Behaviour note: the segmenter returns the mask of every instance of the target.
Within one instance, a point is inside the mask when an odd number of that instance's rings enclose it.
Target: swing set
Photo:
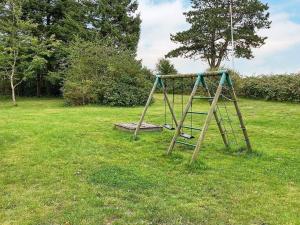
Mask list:
[[[168,156],[172,153],[176,144],[186,145],[194,148],[194,150],[191,162],[192,163],[197,159],[212,119],[214,118],[216,122],[224,144],[226,148],[230,147],[229,132],[224,125],[224,121],[229,122],[232,133],[237,144],[236,135],[232,127],[231,121],[225,101],[233,103],[244,138],[246,146],[248,151],[252,151],[252,149],[248,135],[238,103],[235,91],[228,71],[219,71],[215,72],[208,72],[196,74],[192,74],[160,75],[156,75],[156,78],[145,107],[138,123],[135,124],[134,139],[136,140],[143,124],[145,116],[155,93],[156,89],[161,88],[164,97],[165,111],[164,125],[162,127],[168,130],[175,130],[174,135],[167,151]],[[193,87],[185,107],[183,107],[183,81],[181,88],[181,97],[182,111],[180,120],[177,119],[174,109],[175,97],[174,83],[178,78],[182,81],[187,78],[190,78],[193,82]],[[198,99],[207,100],[210,106],[208,112],[201,112],[193,111],[193,101]],[[199,128],[192,126],[196,115],[202,115],[206,116],[203,127]],[[166,81],[171,79],[173,85],[172,92],[172,100],[170,101],[167,91]],[[218,81],[218,83],[215,88],[209,87],[207,80],[212,78]],[[179,138],[187,140],[196,138],[194,134],[198,131],[199,135],[196,144],[192,144]],[[172,120],[171,124],[167,124],[167,107],[171,115]],[[207,94],[202,96],[197,95],[197,90],[201,88]],[[227,115],[225,117],[220,111],[221,103],[224,107]],[[190,114],[190,124],[186,126],[187,115]],[[190,130],[190,134],[185,133],[184,129]],[[230,96],[225,95],[226,90]]]
[[[156,126],[157,130],[164,128],[168,130],[175,130],[174,135],[167,151],[168,156],[172,153],[176,144],[186,145],[194,148],[194,150],[191,162],[192,163],[197,159],[213,117],[216,122],[224,144],[226,148],[230,147],[229,130],[230,129],[236,144],[238,144],[236,133],[233,128],[232,121],[230,118],[226,102],[230,102],[233,103],[246,146],[247,150],[251,152],[252,148],[238,103],[236,94],[228,71],[218,71],[214,72],[208,72],[196,74],[157,75],[145,107],[138,123],[132,123],[124,129],[134,131],[134,139],[136,140],[140,130],[146,131],[150,129],[153,131],[154,125],[143,123],[146,114],[155,92],[157,88],[161,88],[163,93],[165,105],[165,122],[163,126]],[[176,79],[181,79],[182,86],[181,87],[181,99],[182,111],[180,120],[176,120],[176,115],[174,111],[175,95],[174,85]],[[185,107],[183,107],[183,79],[190,78],[193,82],[193,86],[188,100]],[[231,45],[232,67],[234,70],[234,37],[233,16],[232,1],[229,0],[231,39]],[[207,100],[210,106],[208,112],[201,112],[193,111],[193,102],[197,99]],[[195,115],[202,115],[206,116],[203,126],[200,128],[192,126]],[[171,78],[173,86],[172,93],[172,102],[169,101],[166,84]],[[196,131],[200,134],[195,145],[185,140],[194,139]],[[167,124],[167,109],[168,107],[172,118],[172,124]],[[205,94],[202,96],[197,95],[197,90],[201,87]],[[186,125],[187,115],[190,114],[190,125]],[[225,125],[226,120],[229,124],[229,128],[228,130]],[[225,116],[220,109],[221,107],[225,109]],[[218,82],[214,86],[214,82],[209,82],[209,80],[214,80]],[[190,130],[190,134],[185,133],[184,129]],[[123,125],[117,124],[117,128]],[[181,138],[186,139],[182,141],[179,139]]]

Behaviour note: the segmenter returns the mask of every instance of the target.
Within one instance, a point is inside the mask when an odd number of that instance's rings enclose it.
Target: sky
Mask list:
[[[235,59],[234,68],[241,73],[245,75],[249,75],[272,74],[300,72],[300,0],[261,0],[265,3],[268,3],[269,7],[270,17],[272,21],[271,29],[259,31],[260,33],[268,38],[265,45],[258,49],[254,49],[254,54],[255,58],[250,60],[242,59]],[[153,70],[159,58],[163,58],[166,53],[179,46],[170,41],[170,34],[174,34],[180,31],[187,30],[189,26],[185,19],[183,12],[190,10],[190,0],[139,0],[139,12],[142,18],[141,37],[138,48],[138,58],[142,60],[144,65]],[[205,70],[208,66],[206,62],[194,59],[172,58],[171,61],[180,73],[196,73]],[[232,67],[232,62],[224,62],[222,66]]]

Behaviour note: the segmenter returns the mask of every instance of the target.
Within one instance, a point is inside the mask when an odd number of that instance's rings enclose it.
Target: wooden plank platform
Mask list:
[[[160,132],[164,129],[163,128],[162,126],[146,123],[145,122],[141,124],[140,131],[145,132]],[[115,128],[117,128],[117,129],[129,132],[135,132],[136,128],[138,123],[117,123],[116,125],[115,123]]]

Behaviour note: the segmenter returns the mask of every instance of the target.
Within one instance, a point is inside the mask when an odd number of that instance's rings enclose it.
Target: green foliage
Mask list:
[[[78,40],[69,48],[70,60],[70,65],[66,72],[66,77],[63,90],[64,96],[68,104],[77,105],[91,103],[106,104],[114,106],[132,106],[144,104],[147,100],[151,83],[149,77],[149,71],[143,68],[140,62],[135,60],[134,55],[129,50],[121,50],[102,43],[88,42]]]
[[[251,98],[259,98],[269,100],[283,101],[300,102],[300,74],[289,74],[291,75],[285,74],[287,75],[276,75],[252,77],[248,77],[243,79],[239,91],[240,95]]]
[[[78,1],[70,0],[26,0],[24,3],[24,11],[23,16],[25,20],[30,19],[39,25],[35,31],[35,36],[42,38],[49,38],[52,36],[65,43],[69,43],[74,40],[75,37],[78,36],[85,40],[105,39],[118,46],[122,46],[134,51],[136,50],[139,38],[141,21],[139,16],[136,12],[138,7],[137,1],[127,0]]]
[[[31,32],[35,25],[30,21],[24,21],[21,19],[22,13],[22,5],[23,1],[18,0],[8,0],[0,2],[0,70],[0,74],[3,80],[8,80],[10,84],[11,94],[14,105],[17,105],[16,101],[16,97],[15,90],[19,85],[27,79],[32,76],[34,69],[31,65],[39,66],[43,63],[39,60],[35,59],[33,56],[35,53],[33,46],[35,42],[35,38],[33,37]]]
[[[2,75],[9,77],[14,72],[14,81],[19,82],[26,78],[27,75],[30,74],[29,65],[30,59],[31,45],[33,42],[33,38],[31,35],[31,29],[35,26],[30,21],[26,21],[21,20],[22,8],[22,1],[12,0],[8,0],[0,3],[1,14],[0,15],[0,61],[1,71]]]
[[[156,70],[158,74],[163,75],[173,74],[177,74],[177,71],[175,67],[170,61],[171,60],[166,59],[162,58],[164,59],[159,59],[159,60],[156,66]]]
[[[226,0],[191,0],[192,4],[192,10],[186,13],[187,22],[191,24],[191,28],[190,29],[171,36],[171,40],[182,45],[180,47],[172,51],[167,54],[168,57],[174,57],[183,56],[188,58],[199,57],[208,62],[210,68],[219,68],[223,59],[228,57],[229,51],[229,46],[231,39],[230,14],[229,13],[230,1]],[[257,31],[261,29],[269,28],[270,26],[268,9],[268,5],[262,3],[258,0],[240,0],[238,1],[232,1],[234,14],[233,16],[235,47],[235,51],[236,57],[249,59],[253,57],[252,48],[257,48],[261,46],[265,43],[266,38],[258,35]]]
[[[17,2],[21,9],[19,17],[22,23],[31,23],[36,26],[30,28],[30,35],[36,40],[32,47],[34,52],[24,52],[24,56],[30,58],[28,61],[30,65],[25,67],[31,69],[29,72],[30,76],[27,76],[26,82],[22,82],[18,89],[19,94],[28,96],[35,95],[39,96],[44,95],[57,95],[61,86],[63,79],[63,73],[61,72],[66,66],[68,54],[64,49],[77,37],[90,41],[97,40],[105,40],[111,44],[119,48],[126,48],[136,53],[140,32],[140,26],[141,22],[140,17],[136,12],[138,7],[137,1],[125,0],[84,1],[66,0],[21,0]],[[3,5],[10,1],[1,1],[0,6],[0,20],[5,24],[3,19],[6,15],[6,9]],[[6,90],[7,82],[0,82],[1,89]],[[9,29],[10,25],[6,24]]]
[[[103,0],[101,1],[87,1],[84,5],[86,9],[88,17],[86,22],[89,26],[90,36],[86,40],[102,39],[109,40],[114,46],[123,47],[132,51],[136,52],[139,39],[140,35],[140,28],[141,20],[139,14],[137,14],[138,6],[137,0]]]

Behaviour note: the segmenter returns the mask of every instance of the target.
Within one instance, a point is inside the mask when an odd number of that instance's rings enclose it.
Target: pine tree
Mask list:
[[[170,62],[170,60],[162,58],[163,59],[159,59],[158,63],[156,65],[156,72],[157,70],[158,74],[163,75],[173,74],[177,74],[177,70],[176,70],[174,65]]]
[[[89,14],[87,24],[89,24],[89,29],[97,36],[101,39],[105,39],[111,42],[116,46],[122,46],[126,48],[135,52],[136,51],[140,35],[140,27],[141,21],[140,16],[136,14],[138,7],[137,0],[98,0],[94,1],[87,1],[90,3],[87,3]]]
[[[194,58],[198,56],[203,60],[207,61],[211,69],[219,68],[223,60],[227,58],[230,50],[231,32],[229,6],[230,8],[230,1],[232,2],[233,12],[233,19],[235,46],[235,56],[239,58],[244,58],[248,59],[253,58],[252,48],[258,48],[265,44],[266,37],[263,37],[258,34],[259,29],[269,29],[271,23],[269,20],[268,5],[263,3],[259,0],[191,0],[193,9],[185,14],[187,22],[191,24],[191,28],[187,30],[170,36],[172,41],[181,45],[180,47],[168,53],[166,57],[174,57],[183,56],[187,58]]]

